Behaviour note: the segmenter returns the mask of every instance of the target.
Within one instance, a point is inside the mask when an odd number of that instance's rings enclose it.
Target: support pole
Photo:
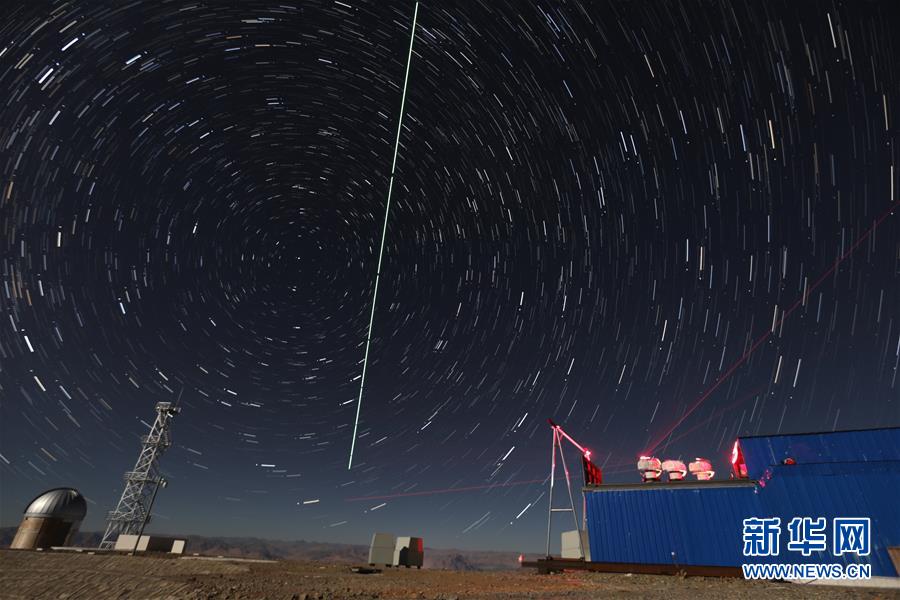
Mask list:
[[[551,557],[550,551],[551,531],[551,527],[553,508],[553,493],[556,461],[557,433],[555,426],[553,429],[553,437],[551,451],[551,466],[549,482],[548,518],[547,527],[546,552],[546,558],[550,559]]]

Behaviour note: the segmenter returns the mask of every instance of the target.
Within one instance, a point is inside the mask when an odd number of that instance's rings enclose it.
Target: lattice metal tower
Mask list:
[[[160,402],[155,405],[157,416],[148,434],[142,437],[142,448],[133,470],[124,473],[125,487],[115,510],[109,513],[107,527],[99,547],[103,549],[113,549],[119,534],[139,534],[149,517],[150,501],[155,489],[163,482],[159,467],[159,458],[171,444],[169,428],[171,418],[179,413],[181,409],[168,402]]]

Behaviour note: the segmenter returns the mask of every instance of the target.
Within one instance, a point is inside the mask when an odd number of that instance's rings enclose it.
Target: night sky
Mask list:
[[[651,450],[662,458],[710,457],[723,478],[736,435],[900,425],[900,158],[897,147],[900,110],[900,6],[895,2],[622,2],[426,1],[420,5],[353,469],[347,470],[414,5],[407,1],[4,1],[0,38],[0,500],[3,525],[16,525],[28,500],[44,489],[69,484],[90,498],[85,530],[102,530],[159,401],[182,401],[162,466],[171,485],[158,496],[152,532],[367,542],[373,530],[424,536],[426,545],[534,551],[544,546],[552,417],[589,448],[608,481],[637,481],[636,456]]]

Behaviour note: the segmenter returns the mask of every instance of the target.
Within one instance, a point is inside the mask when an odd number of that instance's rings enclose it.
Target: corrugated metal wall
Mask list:
[[[742,557],[742,519],[761,515],[756,485],[750,484],[739,487],[716,487],[711,485],[689,489],[676,489],[648,484],[642,488],[587,492],[586,497],[591,561],[714,566],[738,566]]]
[[[607,562],[709,566],[738,566],[745,562],[775,562],[843,564],[856,563],[871,564],[873,575],[898,576],[886,548],[900,544],[900,428],[862,432],[745,438],[740,440],[749,471],[758,475],[759,483],[749,481],[742,486],[698,483],[603,486],[586,491],[587,518],[592,561]],[[780,517],[782,521],[781,551],[778,557],[745,559],[742,554],[742,520],[752,516]],[[836,517],[871,517],[871,556],[861,557],[849,554],[834,556],[831,552],[831,522]],[[827,517],[828,521],[828,551],[805,557],[799,552],[787,551],[787,523],[794,517]],[[790,455],[799,464],[782,466],[781,461]]]
[[[872,564],[873,575],[898,576],[887,551],[887,546],[900,546],[900,511],[898,507],[900,492],[900,462],[885,461],[880,462],[820,464],[771,467],[771,476],[761,482],[759,497],[764,511],[771,516],[779,516],[782,520],[781,558],[770,562],[782,562],[789,556],[789,562],[843,564],[857,563]],[[848,554],[833,556],[831,549],[832,537],[831,524],[834,517],[869,517],[871,521],[871,556],[861,558]],[[829,546],[828,551],[804,557],[799,553],[783,551],[788,540],[786,529],[787,522],[795,516],[826,517],[829,528],[827,535]]]

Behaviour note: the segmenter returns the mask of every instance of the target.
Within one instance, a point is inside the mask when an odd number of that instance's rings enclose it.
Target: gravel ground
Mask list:
[[[577,600],[616,598],[656,598],[668,600],[695,600],[701,598],[843,598],[900,598],[896,591],[861,590],[780,583],[747,582],[739,579],[693,578],[575,572],[539,576],[533,570],[491,572],[397,569],[366,575],[352,573],[346,565],[285,561],[266,563],[194,560],[144,556],[98,555],[0,550],[0,596],[3,600],[34,599],[152,599],[219,600],[234,599],[305,600],[357,598],[452,600],[525,598],[547,600],[555,598]]]

